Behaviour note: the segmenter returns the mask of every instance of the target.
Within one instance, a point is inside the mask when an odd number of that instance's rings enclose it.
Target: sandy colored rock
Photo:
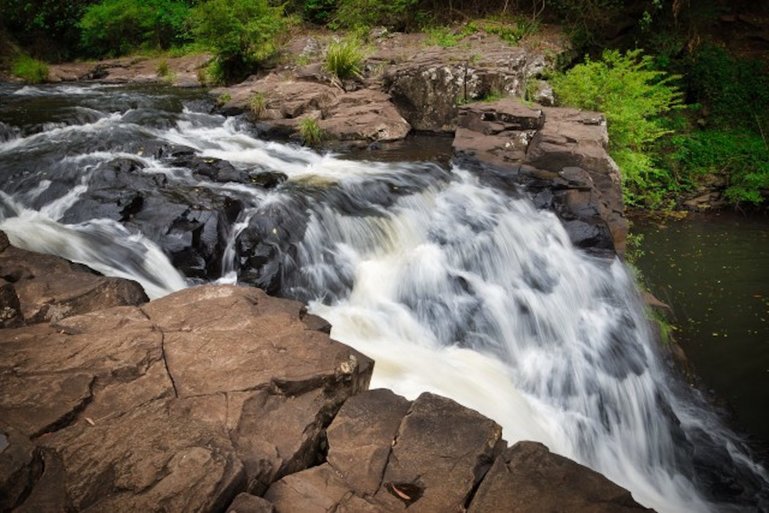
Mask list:
[[[97,80],[104,83],[161,83],[181,87],[198,87],[202,85],[199,78],[199,74],[212,59],[212,55],[207,53],[177,57],[162,57],[154,58],[138,56],[134,57],[124,57],[93,62],[82,62],[55,64],[49,66],[48,82],[63,82]]]
[[[228,99],[220,110],[229,114],[248,112],[253,119],[265,126],[269,134],[298,137],[300,124],[303,119],[312,119],[317,121],[327,140],[338,141],[390,141],[403,139],[412,128],[390,101],[389,95],[376,89],[363,89],[347,92],[340,87],[320,82],[318,77],[301,68],[295,73],[271,74],[263,78],[254,77],[238,85],[216,89],[213,93]],[[251,102],[255,97],[260,99],[261,108],[255,111]]]

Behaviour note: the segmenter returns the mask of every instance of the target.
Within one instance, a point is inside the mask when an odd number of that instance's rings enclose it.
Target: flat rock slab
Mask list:
[[[326,465],[288,476],[271,486],[266,495],[279,512],[329,511],[336,507],[354,511],[356,502],[361,510],[384,511],[451,512],[460,512],[473,490],[504,446],[500,426],[476,412],[445,398],[425,393],[411,403],[389,391],[373,390],[351,398],[342,408],[328,431],[329,452]]]
[[[165,58],[133,57],[125,57],[94,62],[83,62],[56,64],[49,66],[48,82],[62,82],[96,80],[103,83],[121,84],[126,83],[162,83],[179,87],[202,87],[199,74],[212,59],[212,55],[207,53]]]
[[[234,86],[216,89],[212,92],[227,100],[222,107],[222,111],[229,114],[248,112],[257,121],[261,122],[271,134],[298,137],[301,120],[308,118],[316,120],[326,139],[338,141],[377,141],[384,142],[402,139],[410,132],[411,127],[391,102],[388,94],[376,89],[364,89],[348,92],[337,86],[330,85],[330,79],[321,84],[318,77],[303,77],[301,73],[274,73],[262,78],[254,78]],[[259,99],[256,104],[251,101],[255,98]]]
[[[0,488],[10,494],[6,502],[23,510],[39,504],[49,505],[35,511],[173,511],[196,512],[223,511],[240,491],[262,492],[276,479],[320,463],[325,430],[346,398],[366,388],[374,365],[369,358],[327,337],[327,325],[307,314],[303,304],[269,297],[260,289],[229,286],[206,286],[187,289],[139,307],[117,307],[30,326],[0,330],[0,428],[6,445],[0,463]]]

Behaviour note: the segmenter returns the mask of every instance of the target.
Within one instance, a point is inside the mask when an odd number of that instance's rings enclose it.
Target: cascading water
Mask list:
[[[332,335],[377,360],[373,386],[386,386],[411,399],[426,389],[449,397],[500,422],[508,442],[530,438],[597,470],[632,491],[637,500],[662,512],[721,511],[761,511],[769,507],[769,479],[735,434],[726,429],[700,398],[671,376],[656,351],[631,277],[620,262],[594,258],[575,250],[556,216],[534,208],[525,197],[513,198],[486,185],[476,176],[459,168],[444,169],[434,164],[390,164],[353,161],[256,138],[249,124],[207,113],[207,104],[194,95],[95,87],[0,89],[0,150],[0,226],[16,245],[80,261],[104,273],[137,279],[154,298],[187,285],[165,254],[186,255],[185,245],[220,239],[217,255],[196,280],[235,281],[239,276],[305,302],[334,326]],[[278,186],[257,187],[248,180],[215,182],[179,162],[181,153],[207,162],[222,158],[247,177],[281,172],[287,179]],[[229,211],[235,203],[237,214],[185,231],[192,212]],[[143,211],[162,214],[171,208],[174,219],[161,231]],[[123,184],[129,175],[148,187],[140,201]],[[36,105],[31,116],[19,119],[18,109]],[[125,190],[112,190],[109,180],[117,180]]]

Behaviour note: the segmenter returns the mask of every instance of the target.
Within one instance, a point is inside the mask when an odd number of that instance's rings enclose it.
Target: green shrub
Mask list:
[[[216,101],[217,105],[221,107],[225,105],[232,100],[232,98],[231,94],[230,94],[226,92],[222,93],[218,96]]]
[[[41,83],[47,80],[49,71],[48,66],[45,62],[35,59],[27,55],[22,55],[14,60],[11,65],[11,73],[28,83],[34,84]]]
[[[484,21],[481,26],[485,32],[496,35],[501,39],[511,45],[516,45],[525,37],[539,30],[539,23],[535,20],[523,17],[519,17],[512,19],[501,19]]]
[[[267,0],[207,0],[196,6],[192,11],[190,19],[191,31],[197,40],[211,49],[215,54],[221,75],[226,78],[236,78],[249,72],[262,62],[275,55],[279,46],[279,36],[284,32],[287,22],[283,15],[283,7],[272,7]]]
[[[694,132],[673,136],[670,141],[671,152],[665,154],[669,164],[687,182],[695,183],[698,177],[710,174],[724,176],[727,180],[728,186],[725,192],[727,200],[733,203],[744,203],[759,204],[764,202],[769,191],[769,148],[761,136],[746,130],[699,130]]]
[[[671,131],[665,125],[662,115],[680,106],[682,95],[671,82],[678,78],[653,69],[651,57],[642,55],[638,49],[624,54],[613,50],[606,50],[598,62],[587,58],[584,64],[579,64],[567,72],[555,76],[552,80],[554,91],[560,103],[585,109],[599,111],[605,113],[610,140],[610,152],[620,167],[623,177],[623,190],[626,202],[631,205],[658,206],[665,191],[675,188],[675,181],[668,172],[656,167],[653,150],[655,141]]]
[[[730,55],[722,48],[712,45],[705,45],[697,50],[690,58],[687,64],[687,77],[689,93],[691,100],[703,105],[708,115],[708,122],[717,128],[747,128],[757,132],[769,126],[769,74],[760,62],[736,58]]]
[[[170,74],[170,70],[169,65],[167,60],[163,59],[158,64],[156,69],[158,76],[162,77],[166,77]]]
[[[331,73],[341,79],[346,79],[361,76],[361,67],[364,57],[360,44],[356,38],[348,38],[343,40],[331,42],[327,48],[325,60],[325,68]]]
[[[456,46],[461,38],[459,34],[455,33],[451,28],[445,26],[429,27],[425,30],[427,37],[427,43],[445,48]]]
[[[137,49],[168,48],[173,44],[184,42],[184,27],[190,10],[183,1],[175,0],[105,0],[91,6],[86,10],[78,25],[81,30],[81,43],[86,53],[97,57],[121,55]]]
[[[312,146],[316,146],[321,143],[324,138],[324,133],[315,119],[307,117],[301,120],[298,127],[299,129],[299,134],[305,145]]]
[[[0,0],[0,23],[24,48],[34,48],[37,52],[41,52],[50,60],[58,60],[69,59],[73,57],[73,51],[78,47],[80,35],[78,23],[87,7],[96,0],[69,0],[65,1],[43,0]]]
[[[501,91],[497,89],[491,89],[484,94],[479,100],[486,103],[492,103],[500,100],[506,97],[507,95]]]

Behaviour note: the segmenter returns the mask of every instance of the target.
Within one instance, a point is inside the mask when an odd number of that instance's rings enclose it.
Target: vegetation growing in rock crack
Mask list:
[[[306,117],[301,120],[298,126],[299,134],[304,144],[310,146],[316,146],[321,143],[324,138],[324,133],[318,123],[314,118]]]
[[[266,99],[264,94],[260,92],[256,92],[249,98],[249,109],[256,119],[258,119],[262,117],[266,109]]]
[[[326,50],[325,63],[325,69],[340,79],[360,78],[361,74],[361,68],[364,57],[360,42],[355,38],[347,38],[340,40],[331,42]]]

